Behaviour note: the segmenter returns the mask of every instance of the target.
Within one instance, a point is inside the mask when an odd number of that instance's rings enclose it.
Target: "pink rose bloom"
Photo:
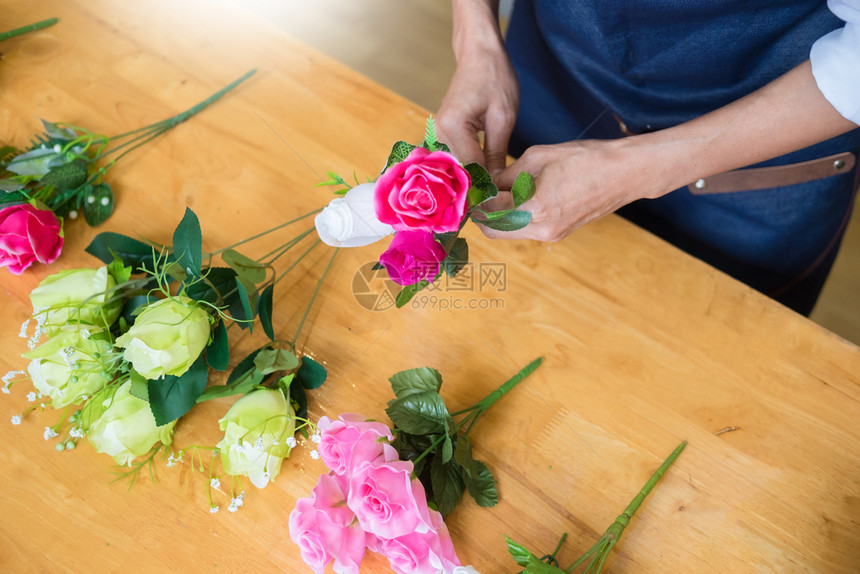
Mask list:
[[[417,230],[436,232],[457,231],[467,209],[467,194],[471,184],[470,176],[453,155],[440,151],[432,152],[420,147],[414,149],[404,160],[388,168],[375,183],[375,211],[380,222],[392,225],[396,231]]]
[[[394,439],[390,428],[382,423],[368,421],[360,415],[345,413],[338,416],[339,420],[332,420],[327,417],[322,417],[318,424],[321,434],[321,440],[318,446],[318,451],[323,462],[337,475],[344,475],[354,466],[361,462],[367,461],[372,462],[391,460],[384,457],[383,446]]]
[[[13,274],[19,275],[36,261],[47,264],[56,260],[60,254],[63,245],[62,226],[52,211],[36,209],[29,202],[0,209],[0,267],[8,267]]]
[[[445,258],[447,254],[442,246],[434,237],[432,233],[421,231],[401,231],[396,233],[388,249],[380,257],[379,262],[384,267],[393,281],[400,285],[412,285],[425,279],[432,282],[439,272],[440,264]]]
[[[394,539],[381,539],[377,544],[377,550],[388,558],[392,569],[399,574],[434,574],[440,571],[447,573],[453,572],[456,567],[460,566],[460,562],[456,555],[450,535],[439,512],[431,511],[431,520],[437,525],[436,530],[432,530],[426,533],[410,533]]]
[[[363,462],[354,467],[349,480],[348,505],[365,531],[384,539],[396,538],[413,532],[424,533],[430,531],[433,527],[424,489],[420,482],[411,478],[413,464],[406,461],[394,460],[389,462],[379,463]]]
[[[357,574],[366,549],[366,533],[355,520],[355,516],[346,504],[345,497],[335,477],[328,475],[322,475],[310,498],[299,499],[289,518],[289,529],[292,540],[299,546],[302,558],[316,574],[323,574],[326,565],[334,559],[333,570],[340,574]]]

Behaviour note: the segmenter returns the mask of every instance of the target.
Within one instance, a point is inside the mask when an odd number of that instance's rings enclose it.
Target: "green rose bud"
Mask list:
[[[34,315],[42,326],[42,329],[50,334],[63,325],[70,322],[78,322],[108,328],[118,318],[121,308],[120,299],[106,305],[106,292],[117,284],[114,279],[104,266],[96,269],[86,268],[67,270],[48,276],[31,292],[30,299],[34,309]]]
[[[147,379],[157,379],[167,375],[180,376],[188,370],[206,346],[210,335],[210,317],[206,310],[191,299],[184,297],[171,297],[146,306],[138,316],[130,329],[116,340],[117,346],[125,349],[123,357],[133,364],[135,370]]]
[[[104,400],[105,412],[86,431],[86,436],[97,452],[109,454],[118,465],[130,465],[135,458],[149,452],[159,441],[166,445],[171,443],[176,420],[162,426],[157,426],[148,402],[129,394],[131,382],[126,382],[118,388],[113,397]]]
[[[247,475],[256,487],[263,488],[278,475],[283,459],[290,455],[288,440],[295,432],[295,411],[280,390],[261,389],[248,394],[237,401],[219,422],[221,430],[225,431],[225,437],[216,445],[221,451],[221,459],[224,470],[231,475]]]
[[[60,408],[74,403],[79,404],[84,396],[93,394],[103,388],[112,377],[106,373],[101,357],[110,352],[113,346],[108,333],[99,331],[96,327],[72,323],[62,327],[50,338],[34,350],[23,355],[31,360],[28,371],[36,389],[43,394],[51,397],[53,408]]]

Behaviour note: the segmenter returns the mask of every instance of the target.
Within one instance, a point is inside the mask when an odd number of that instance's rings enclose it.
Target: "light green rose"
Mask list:
[[[105,411],[85,432],[88,439],[97,452],[109,454],[118,465],[130,465],[136,457],[147,454],[159,441],[168,446],[172,441],[172,435],[176,420],[162,426],[157,426],[148,402],[129,394],[131,382],[126,382],[118,388],[114,396],[104,401]]]
[[[295,411],[280,390],[261,389],[248,394],[237,401],[219,422],[221,430],[225,431],[225,436],[217,445],[221,452],[222,465],[227,474],[248,476],[253,484],[258,488],[263,488],[278,475],[283,459],[290,455],[290,448],[287,443],[295,432]]]
[[[31,292],[30,299],[34,309],[34,313],[43,330],[52,333],[61,326],[70,322],[79,322],[108,328],[118,318],[121,308],[121,300],[106,304],[106,292],[117,284],[105,266],[96,269],[88,268],[65,270],[47,277]]]
[[[186,297],[171,297],[146,306],[138,316],[130,329],[116,340],[116,345],[124,349],[124,358],[133,364],[135,370],[147,379],[157,379],[167,375],[180,376],[188,370],[206,346],[210,335],[210,317],[206,310],[194,301]]]
[[[78,324],[70,324],[62,327],[50,338],[35,349],[22,355],[31,360],[28,371],[35,387],[40,393],[51,396],[53,408],[60,408],[74,403],[79,404],[84,396],[91,395],[100,390],[112,379],[113,374],[107,370],[105,364],[106,356],[113,348],[109,334],[100,331],[95,327],[89,327]]]

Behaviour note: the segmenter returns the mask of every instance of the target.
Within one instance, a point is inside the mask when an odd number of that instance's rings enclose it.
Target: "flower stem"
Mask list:
[[[670,454],[618,517],[606,530],[599,541],[565,571],[570,572],[592,555],[592,558],[585,571],[594,574],[599,574],[607,557],[613,547],[618,541],[633,515],[638,509],[646,497],[653,489],[657,483],[686,447],[686,441],[684,441]]]
[[[21,27],[6,32],[0,33],[0,41],[3,41],[22,35],[49,27],[55,24],[59,21],[58,18],[51,18],[45,20]]]
[[[299,335],[312,307],[315,300],[326,277],[329,272],[333,262],[340,249],[336,248],[316,286],[315,290],[299,324],[297,331],[291,343],[291,351],[295,352],[296,345]]]
[[[283,223],[253,236],[242,240],[234,244],[212,252],[207,255],[210,258],[215,255],[219,254],[223,252],[264,236],[315,214],[322,210],[322,208],[320,208]]]
[[[458,423],[458,428],[470,421],[469,425],[464,436],[468,436],[471,429],[479,417],[497,401],[538,368],[544,359],[540,357],[531,362],[498,388],[484,398],[475,405],[457,414],[472,411],[467,416]]]

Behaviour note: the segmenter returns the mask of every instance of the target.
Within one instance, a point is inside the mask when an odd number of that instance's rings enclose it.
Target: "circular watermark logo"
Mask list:
[[[402,288],[389,278],[387,271],[383,268],[373,269],[377,266],[377,262],[368,262],[360,267],[354,275],[352,283],[352,290],[355,300],[364,308],[370,311],[385,311],[395,306],[396,296]]]

